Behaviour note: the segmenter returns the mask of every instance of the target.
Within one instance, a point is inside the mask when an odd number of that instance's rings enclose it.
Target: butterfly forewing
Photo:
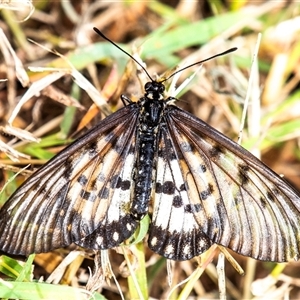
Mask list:
[[[129,180],[130,175],[133,168],[133,151],[135,143],[135,129],[130,125],[136,125],[138,113],[135,105],[130,105],[120,110],[111,117],[107,118],[85,135],[52,159],[25,182],[14,194],[1,210],[0,221],[0,229],[1,233],[0,246],[1,250],[17,254],[23,254],[27,255],[31,253],[47,252],[53,249],[65,246],[83,239],[94,232],[103,223],[109,227],[111,222],[119,222],[128,212],[130,199],[130,186],[126,186],[125,191],[121,181]],[[105,241],[101,242],[98,238],[97,242],[98,248],[108,248]],[[127,235],[124,239],[130,236],[134,231],[134,223],[131,223],[132,229],[125,231]],[[113,244],[120,244],[119,240]],[[124,127],[132,130],[123,130]]]
[[[233,142],[205,123],[186,112],[175,107],[168,116],[169,130],[176,131],[175,137],[182,151],[185,160],[189,166],[189,171],[194,179],[198,194],[198,199],[201,209],[195,213],[195,217],[205,234],[214,242],[228,247],[241,254],[262,260],[279,261],[285,261],[298,257],[300,245],[299,241],[300,233],[299,224],[300,220],[299,211],[300,200],[298,195],[276,174],[256,158],[252,154]]]

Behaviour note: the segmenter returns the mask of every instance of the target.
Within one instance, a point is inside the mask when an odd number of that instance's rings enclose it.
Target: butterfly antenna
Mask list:
[[[160,82],[162,82],[166,81],[172,77],[176,74],[195,65],[197,65],[205,62],[220,56],[222,56],[235,51],[239,48],[235,47],[233,47],[221,53],[215,55],[208,58],[192,64],[187,66],[183,68],[178,70],[162,81]]]
[[[94,31],[103,38],[112,44],[128,56],[132,59],[141,67],[152,82],[154,81],[149,74],[143,65],[136,59],[130,54],[123,49],[107,37],[97,28],[95,27],[93,27]]]

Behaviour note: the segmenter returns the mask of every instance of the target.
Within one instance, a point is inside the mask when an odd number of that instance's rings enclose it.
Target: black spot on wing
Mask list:
[[[93,192],[89,192],[83,189],[82,189],[80,193],[80,197],[85,200],[89,200],[88,201],[94,202],[96,198],[96,194]]]
[[[160,194],[162,193],[162,184],[158,182],[157,182],[155,186],[155,193]]]
[[[216,204],[216,208],[219,216],[222,218],[222,222],[220,222],[220,226],[221,225],[218,231],[219,237],[218,235],[218,240],[220,235],[221,236],[225,231],[226,233],[226,227],[230,227],[230,225],[228,223],[229,218],[227,210],[222,199],[218,199]]]
[[[177,208],[180,208],[183,204],[182,198],[180,196],[176,195],[173,199],[173,201],[172,205]]]
[[[126,190],[130,189],[130,186],[131,184],[129,180],[122,180],[120,176],[118,179],[118,181],[116,187],[117,188],[121,188],[121,190]]]
[[[155,188],[155,192],[158,194],[163,193],[169,195],[173,195],[175,192],[175,187],[176,189],[174,182],[170,181],[167,181],[162,184],[158,182],[156,183]]]
[[[127,190],[129,189],[131,184],[129,180],[122,180],[121,176],[115,175],[111,178],[110,184],[112,189],[117,188],[117,189],[121,188],[123,190]]]
[[[72,161],[72,157],[71,156],[64,162],[64,166],[63,166],[65,170],[63,175],[66,180],[70,180],[69,179],[72,175],[74,165]]]
[[[184,209],[185,213],[198,213],[201,209],[201,205],[199,204],[189,204],[185,205]]]
[[[182,191],[186,191],[187,189],[185,184],[184,183],[180,185],[179,190]]]
[[[88,181],[87,177],[83,174],[81,174],[78,178],[77,180],[80,185],[85,186],[86,185]]]
[[[200,197],[202,200],[206,200],[213,192],[214,191],[213,189],[213,185],[211,184],[209,184],[207,189],[203,191],[200,192]]]
[[[174,182],[170,181],[167,181],[163,183],[162,192],[165,194],[169,195],[173,195],[175,192],[175,186]]]
[[[233,198],[236,206],[239,206],[242,202],[243,204],[243,200],[241,196],[237,196]]]
[[[212,159],[213,158],[217,158],[221,155],[219,154],[225,153],[225,149],[224,149],[220,146],[218,145],[213,146],[210,150],[209,153]]]
[[[267,195],[268,200],[273,201],[271,202],[275,202],[275,198],[273,194],[269,191],[268,190]]]
[[[98,146],[96,141],[94,141],[88,144],[90,145],[87,148],[89,157],[93,158],[94,157],[98,154]]]
[[[266,208],[267,204],[267,202],[265,198],[261,196],[260,198],[260,202],[263,208]]]
[[[116,188],[118,183],[120,182],[118,181],[122,179],[119,178],[119,175],[115,175],[111,177],[110,184],[111,188]]]
[[[90,193],[83,189],[80,191],[80,197],[85,200],[88,200],[90,196]]]
[[[102,199],[108,199],[109,197],[109,189],[107,187],[103,187],[100,191],[98,195],[99,198]]]
[[[247,174],[250,169],[249,166],[240,164],[238,167],[239,168],[239,172],[238,175],[240,179],[241,184],[243,185],[248,183],[249,182],[249,178]]]
[[[207,167],[206,166],[202,164],[201,166],[200,164],[200,168],[203,173],[205,173],[207,171]]]

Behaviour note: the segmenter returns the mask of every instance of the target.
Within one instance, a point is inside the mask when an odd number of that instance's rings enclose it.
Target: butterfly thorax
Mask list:
[[[137,134],[137,150],[138,154],[134,176],[135,182],[135,191],[134,193],[135,197],[133,200],[131,208],[131,213],[135,219],[140,220],[147,214],[148,210],[152,186],[153,184],[152,175],[154,167],[154,159],[156,148],[156,144],[158,127],[160,124],[166,103],[163,96],[164,88],[164,84],[154,81],[146,83],[145,88],[145,95],[140,99],[138,103],[140,106],[140,113]]]

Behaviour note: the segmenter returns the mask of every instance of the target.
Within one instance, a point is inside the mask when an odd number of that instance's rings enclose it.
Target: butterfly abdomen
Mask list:
[[[139,102],[141,108],[137,133],[137,149],[138,153],[135,172],[135,186],[134,197],[131,208],[131,213],[135,219],[140,220],[148,213],[148,210],[153,181],[152,177],[154,165],[154,160],[156,149],[157,132],[159,124],[160,124],[164,106],[165,105],[161,94],[154,92],[153,94],[151,89],[150,92],[146,93],[145,97],[141,98]]]

